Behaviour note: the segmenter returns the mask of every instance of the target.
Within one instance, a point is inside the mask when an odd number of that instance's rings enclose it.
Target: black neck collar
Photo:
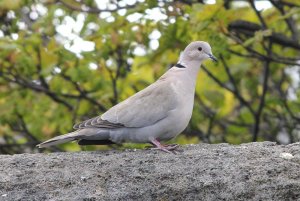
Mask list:
[[[175,67],[180,68],[187,68],[185,66],[179,63],[178,62],[175,66]]]

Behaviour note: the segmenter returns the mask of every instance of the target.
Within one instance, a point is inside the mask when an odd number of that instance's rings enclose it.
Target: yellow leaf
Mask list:
[[[263,90],[262,86],[260,85],[258,86],[257,87],[257,92],[260,96],[262,94]]]
[[[11,10],[18,9],[21,3],[21,0],[1,0],[0,2],[0,6],[1,10],[7,9],[5,10]]]
[[[58,56],[51,51],[49,51],[49,50],[45,48],[41,48],[40,50],[41,52],[41,56],[42,68],[45,69],[52,68],[57,62]]]
[[[223,107],[220,108],[219,115],[224,116],[228,114],[232,111],[234,107],[235,99],[234,95],[230,92],[229,91],[225,91],[224,96],[224,103]]]

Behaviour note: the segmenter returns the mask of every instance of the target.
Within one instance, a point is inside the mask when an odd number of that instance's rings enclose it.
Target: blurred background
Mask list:
[[[195,143],[225,143],[237,144],[255,141],[275,141],[281,144],[293,143],[300,140],[300,42],[300,1],[288,0],[253,1],[249,0],[124,0],[120,1],[106,0],[1,0],[0,5],[0,154],[9,154],[29,152],[93,150],[112,148],[105,146],[93,146],[81,147],[74,143],[70,143],[44,150],[38,150],[35,145],[46,139],[72,131],[73,124],[103,113],[110,107],[149,85],[157,79],[171,66],[176,63],[181,50],[192,41],[202,40],[210,42],[214,54],[219,60],[218,64],[208,61],[203,64],[198,77],[193,115],[189,125],[184,132],[172,141],[180,144]],[[125,144],[124,147],[138,148],[145,145]]]

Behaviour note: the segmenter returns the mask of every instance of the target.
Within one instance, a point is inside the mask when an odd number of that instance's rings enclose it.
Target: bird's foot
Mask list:
[[[149,148],[151,149],[154,150],[160,150],[165,152],[170,153],[176,154],[176,150],[175,149],[180,145],[176,144],[163,145],[157,140],[155,139],[150,142],[156,147]]]

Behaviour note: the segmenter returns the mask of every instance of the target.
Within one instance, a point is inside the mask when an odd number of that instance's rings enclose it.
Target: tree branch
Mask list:
[[[238,20],[231,22],[228,27],[228,28],[231,33],[230,35],[238,34],[242,34],[248,37],[252,37],[254,36],[256,31],[259,31],[264,30],[263,27],[258,24],[247,21],[241,20]],[[297,40],[296,40],[285,35],[281,33],[275,32],[271,32],[273,33],[269,36],[265,36],[264,38],[269,40],[272,42],[283,46],[292,48],[300,50],[300,45]]]
[[[260,21],[262,25],[263,30],[264,29],[267,29],[267,25],[264,20],[260,13],[256,8],[254,2],[254,0],[249,0],[249,2],[252,8],[255,12]]]
[[[140,4],[127,5],[122,7],[120,7],[117,3],[114,5],[118,6],[114,9],[101,9],[93,7],[90,7],[85,4],[83,4],[79,7],[73,4],[67,2],[63,0],[57,0],[58,3],[60,3],[66,7],[72,10],[83,12],[94,14],[98,14],[102,12],[115,12],[122,9],[128,9],[135,8],[135,7]],[[78,3],[77,1],[76,3]]]
[[[36,84],[32,82],[30,82],[17,75],[13,75],[14,79],[12,79],[4,75],[2,77],[6,80],[10,82],[15,83],[24,88],[28,88],[34,90],[34,91],[43,93],[56,102],[60,103],[62,104],[68,108],[68,110],[72,110],[74,108],[69,103],[62,99],[57,96],[58,95],[48,89],[43,87],[43,86]]]
[[[278,84],[277,82],[278,87],[276,87],[277,90],[287,111],[289,115],[290,115],[292,119],[297,120],[295,121],[300,122],[300,117],[298,117],[293,113],[288,104],[287,99],[287,95],[282,89],[282,85],[284,81],[286,78],[284,71],[282,71],[282,75],[281,79]]]
[[[262,54],[259,52],[248,46],[246,46],[244,45],[242,40],[234,35],[232,34],[230,34],[226,35],[230,37],[234,40],[251,54],[249,55],[245,55],[239,52],[233,51],[235,50],[228,49],[230,52],[235,54],[239,56],[248,57],[254,57],[262,61],[268,60],[271,61],[284,64],[291,65],[300,66],[300,64],[296,62],[291,62],[289,58],[285,58],[279,57],[278,58],[271,56],[275,54],[266,55]]]
[[[207,73],[209,77],[213,79],[217,84],[223,88],[227,89],[229,91],[235,95],[241,103],[243,105],[247,107],[249,111],[253,114],[255,114],[255,113],[253,109],[250,105],[238,92],[233,89],[230,88],[223,83],[208,70],[207,69],[202,63],[202,69]]]
[[[38,60],[38,64],[36,65],[37,67],[37,73],[40,81],[43,87],[49,90],[49,86],[42,74],[42,64],[41,51],[39,47],[37,48],[36,49]]]
[[[298,42],[299,41],[298,36],[298,34],[296,26],[297,23],[295,23],[292,17],[287,17],[289,18],[284,18],[284,19],[292,34],[293,41],[294,40]],[[279,11],[282,15],[283,16],[287,15],[286,14],[286,13],[282,4],[278,3],[277,1],[271,0],[270,1]]]
[[[74,95],[68,97],[73,98],[82,98],[88,101],[99,108],[100,111],[104,112],[108,109],[105,106],[98,102],[94,99],[88,96],[88,92],[80,87],[77,82],[73,81],[71,77],[67,75],[62,72],[60,75],[63,79],[73,84],[76,89],[79,93],[79,95],[78,96]]]
[[[261,116],[263,109],[265,105],[265,98],[268,88],[269,73],[270,69],[269,68],[270,60],[266,60],[264,63],[263,81],[263,85],[262,94],[260,98],[259,105],[257,110],[255,113],[255,121],[253,133],[253,137],[252,141],[257,141],[258,136],[260,129],[260,124]],[[272,42],[269,41],[269,45],[267,51],[267,55],[270,56],[272,47]]]

